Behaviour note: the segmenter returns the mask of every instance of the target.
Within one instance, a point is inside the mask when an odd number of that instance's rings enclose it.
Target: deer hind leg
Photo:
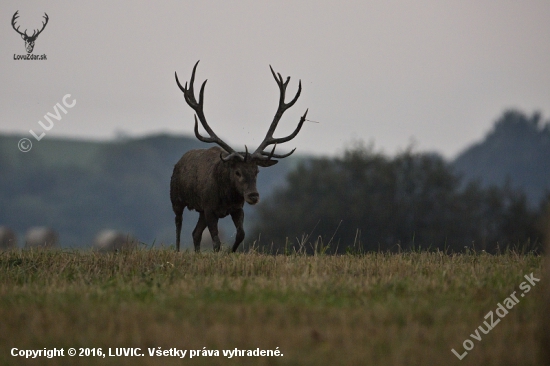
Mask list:
[[[180,248],[180,239],[182,224],[182,216],[184,208],[184,206],[174,205],[173,206],[173,210],[176,216],[175,215],[176,235],[176,251],[179,252]]]
[[[218,228],[218,218],[211,214],[205,216],[206,222],[213,241],[214,242],[214,246],[213,248],[214,252],[218,252],[220,250],[221,246],[221,242],[219,237]]]
[[[192,233],[194,246],[195,248],[195,252],[200,252],[200,245],[202,237],[203,232],[204,230],[207,226],[206,220],[204,212],[199,212],[200,214],[199,219],[195,228]]]
[[[231,213],[231,216],[236,228],[236,235],[234,244],[232,248],[232,252],[235,252],[239,246],[242,241],[244,240],[245,234],[243,227],[244,217],[244,211],[240,209]]]

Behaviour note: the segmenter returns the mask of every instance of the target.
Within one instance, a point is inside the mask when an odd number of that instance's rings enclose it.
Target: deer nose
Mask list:
[[[259,193],[257,192],[253,192],[248,194],[247,193],[246,200],[249,204],[253,205],[259,202]]]

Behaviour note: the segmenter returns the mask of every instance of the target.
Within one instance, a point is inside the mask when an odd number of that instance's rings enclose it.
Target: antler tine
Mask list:
[[[264,151],[261,152],[261,155],[269,157],[266,159],[269,160],[274,157],[277,158],[284,158],[290,156],[296,149],[295,147],[293,150],[286,154],[274,154],[275,148],[276,150],[277,143],[275,143],[271,152],[269,153],[268,153]]]
[[[191,78],[189,82],[189,90],[190,96],[192,96],[194,102],[196,103],[196,101],[194,95],[194,81],[195,77],[196,69],[200,60],[198,60],[194,66],[192,72]],[[207,81],[206,79],[205,82]],[[186,85],[187,87],[187,82]]]
[[[224,157],[220,155],[220,158],[224,161],[228,161],[236,157],[238,157],[240,160],[242,157],[243,156],[239,153],[237,152],[233,152],[227,156],[224,159]],[[246,145],[245,144],[244,162],[247,162],[248,158],[248,149]]]
[[[273,154],[274,148],[271,153],[262,152],[263,157],[264,156],[268,156],[267,160],[271,160],[269,159],[274,158],[280,159],[285,158],[291,155],[295,152],[296,148],[295,148],[288,153],[284,154]]]
[[[181,83],[179,81],[177,74],[177,72],[175,72],[175,76],[176,82],[178,86],[183,93],[185,93],[185,91],[187,87],[187,83],[186,82],[185,87],[181,85]]]
[[[207,80],[202,83],[199,93],[199,101],[197,102],[194,92],[194,84],[196,69],[200,60],[194,65],[189,85],[185,82],[185,86],[182,86],[177,77],[177,73],[175,73],[176,82],[178,86],[183,93],[186,102],[196,113],[194,117],[195,123],[194,131],[195,135],[200,141],[208,143],[216,143],[230,154],[224,158],[222,156],[222,160],[227,161],[236,157],[242,160],[246,159],[242,155],[236,152],[226,143],[217,136],[207,123],[203,110],[204,96],[204,91]],[[210,137],[205,137],[200,134],[198,128],[198,121],[199,121]]]

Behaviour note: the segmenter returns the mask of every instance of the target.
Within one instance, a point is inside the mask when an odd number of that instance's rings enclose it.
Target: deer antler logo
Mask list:
[[[36,39],[41,32],[43,31],[47,24],[49,19],[48,14],[44,13],[45,22],[42,23],[42,29],[39,30],[35,29],[30,37],[27,33],[27,30],[24,32],[19,31],[19,25],[16,29],[16,20],[19,16],[17,10],[12,19],[12,26],[16,32],[20,34],[22,38],[25,42],[25,45],[27,53],[32,53]]]

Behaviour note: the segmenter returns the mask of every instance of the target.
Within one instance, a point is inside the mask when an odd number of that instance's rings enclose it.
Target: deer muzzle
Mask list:
[[[250,192],[245,195],[245,199],[248,204],[253,205],[257,204],[259,202],[260,198],[259,193],[257,192]]]

